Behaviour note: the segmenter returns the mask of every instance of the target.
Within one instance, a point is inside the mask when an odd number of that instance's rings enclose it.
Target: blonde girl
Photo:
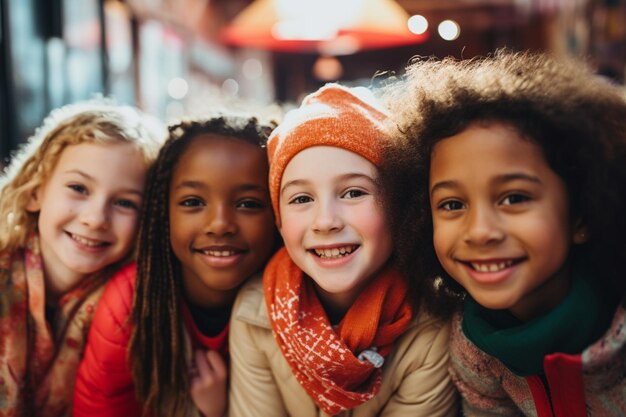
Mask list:
[[[104,283],[114,271],[130,260],[146,172],[160,145],[162,132],[158,123],[130,107],[119,107],[105,101],[93,101],[56,109],[13,158],[0,180],[0,415],[64,416],[70,412],[74,378],[94,309],[102,292]]]

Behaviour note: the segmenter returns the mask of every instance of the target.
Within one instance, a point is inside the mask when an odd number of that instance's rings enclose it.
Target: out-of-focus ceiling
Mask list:
[[[410,15],[420,14],[433,21],[447,19],[452,19],[456,21],[464,28],[469,28],[480,30],[497,27],[505,27],[519,24],[520,18],[519,1],[511,0],[396,0]]]

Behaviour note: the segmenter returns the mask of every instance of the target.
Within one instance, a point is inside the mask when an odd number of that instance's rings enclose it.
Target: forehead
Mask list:
[[[541,147],[533,141],[525,138],[512,126],[500,123],[479,124],[475,123],[459,133],[438,142],[433,148],[431,155],[431,167],[430,172],[431,178],[443,175],[450,175],[461,178],[465,178],[469,175],[474,176],[479,174],[498,173],[505,171],[523,171],[527,170],[540,171],[551,170],[545,158]]]
[[[258,177],[262,180],[267,180],[268,166],[265,149],[241,139],[215,134],[202,134],[193,138],[182,153],[176,164],[173,175],[174,179],[180,176],[200,176],[212,174],[220,171],[228,175],[244,175]]]
[[[131,142],[120,142],[100,143],[93,142],[70,145],[63,149],[52,174],[46,180],[52,181],[56,178],[63,179],[67,175],[79,174],[83,177],[100,184],[107,184],[118,187],[131,187],[142,188],[143,180],[148,168],[144,161],[142,153]]]
[[[371,162],[362,156],[358,154],[339,147],[329,146],[316,146],[302,150],[291,159],[287,165],[283,174],[282,183],[297,178],[312,179],[352,173],[362,174],[374,178],[378,171],[376,166]]]
[[[140,150],[132,143],[124,141],[113,141],[104,143],[92,142],[94,141],[68,145],[61,151],[57,162],[57,166],[72,164],[73,165],[83,165],[88,166],[93,164],[104,163],[105,160],[112,164],[115,161],[122,161],[126,163],[133,164],[141,160],[143,166],[143,156]]]

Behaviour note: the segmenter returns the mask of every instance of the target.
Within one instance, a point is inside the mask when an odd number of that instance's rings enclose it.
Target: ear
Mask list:
[[[41,208],[41,189],[42,188],[38,187],[37,188],[33,190],[27,204],[26,205],[25,209],[29,212],[34,213],[39,212]]]
[[[575,224],[572,239],[573,244],[582,244],[588,241],[589,237],[589,231],[587,226],[583,223],[582,219],[578,219]]]

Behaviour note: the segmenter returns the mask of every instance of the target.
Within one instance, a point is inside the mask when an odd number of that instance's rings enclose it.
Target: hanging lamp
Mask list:
[[[221,39],[225,44],[234,46],[292,52],[308,52],[329,55],[345,55],[363,50],[394,47],[424,42],[427,38],[427,33],[417,35],[409,31],[407,24],[409,14],[393,0],[255,0],[238,14],[221,32]]]

